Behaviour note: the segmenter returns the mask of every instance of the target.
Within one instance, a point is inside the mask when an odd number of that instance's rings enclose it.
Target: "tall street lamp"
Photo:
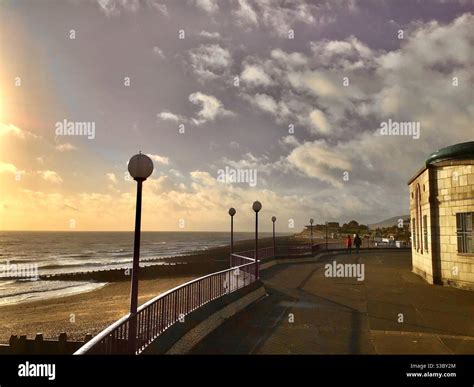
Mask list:
[[[273,227],[273,257],[277,256],[276,255],[276,251],[275,234],[275,227],[276,217],[274,216],[272,216],[271,221],[272,219]]]
[[[140,243],[141,223],[142,189],[142,183],[152,174],[154,166],[152,160],[141,152],[133,156],[128,163],[128,170],[133,179],[137,182],[136,212],[135,223],[134,248],[131,284],[130,309],[131,318],[130,323],[129,343],[131,352],[135,353],[135,344],[137,331],[136,318],[138,299],[138,282]]]
[[[258,250],[258,212],[262,209],[262,205],[259,201],[255,201],[252,207],[255,212],[256,216],[255,227],[255,276],[256,280],[259,279],[259,275]]]
[[[311,217],[310,222],[310,232],[311,248],[313,245],[313,225],[314,221]]]
[[[328,250],[328,223],[326,220],[326,250]]]
[[[232,255],[234,251],[233,240],[233,218],[236,213],[236,212],[235,208],[230,208],[228,212],[231,218],[231,236],[230,255],[230,267],[232,267]]]

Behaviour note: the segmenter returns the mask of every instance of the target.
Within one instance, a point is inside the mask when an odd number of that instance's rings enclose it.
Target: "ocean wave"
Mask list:
[[[40,281],[39,283],[29,286],[24,286],[12,285],[10,288],[8,293],[2,292],[4,293],[0,299],[0,305],[18,304],[19,303],[44,299],[48,299],[62,297],[87,292],[99,289],[107,285],[107,283],[90,281],[77,281],[73,282],[67,281]]]

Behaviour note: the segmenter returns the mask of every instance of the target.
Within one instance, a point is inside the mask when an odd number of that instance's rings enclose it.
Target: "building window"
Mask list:
[[[457,249],[458,253],[474,253],[473,237],[474,221],[474,212],[469,212],[467,213],[456,213],[457,239]]]
[[[417,249],[416,229],[416,223],[415,218],[412,218],[412,240],[413,248]]]
[[[417,184],[416,189],[415,196],[416,212],[415,216],[416,230],[417,235],[416,236],[417,241],[416,246],[416,250],[423,254],[422,228],[422,220],[421,197],[421,189],[419,184]]]
[[[428,228],[427,215],[424,215],[423,218],[423,240],[424,248],[428,253]]]

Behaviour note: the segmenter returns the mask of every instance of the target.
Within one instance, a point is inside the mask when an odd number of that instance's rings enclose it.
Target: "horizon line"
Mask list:
[[[70,233],[91,232],[123,232],[125,233],[129,232],[134,233],[134,230],[10,230],[2,229],[0,232],[66,232]],[[148,232],[193,232],[197,233],[201,232],[216,233],[230,233],[230,231],[211,231],[207,230],[199,231],[193,230],[189,231],[181,230],[141,230],[141,233]],[[254,233],[256,230],[244,231],[235,231],[234,229],[234,233],[243,233],[241,232],[250,233]],[[272,231],[260,231],[258,232],[272,233]],[[281,232],[276,232],[276,234],[285,234],[287,233]],[[288,232],[287,234],[292,234],[292,232]]]

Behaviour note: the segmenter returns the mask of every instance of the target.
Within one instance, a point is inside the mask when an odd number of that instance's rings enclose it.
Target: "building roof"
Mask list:
[[[474,141],[469,142],[461,143],[442,148],[431,154],[426,161],[426,166],[434,164],[440,162],[450,160],[459,160],[474,159]]]
[[[456,144],[440,149],[434,152],[430,155],[426,161],[424,166],[407,182],[409,186],[419,175],[425,171],[428,166],[433,165],[440,162],[452,160],[474,160],[474,141]]]

